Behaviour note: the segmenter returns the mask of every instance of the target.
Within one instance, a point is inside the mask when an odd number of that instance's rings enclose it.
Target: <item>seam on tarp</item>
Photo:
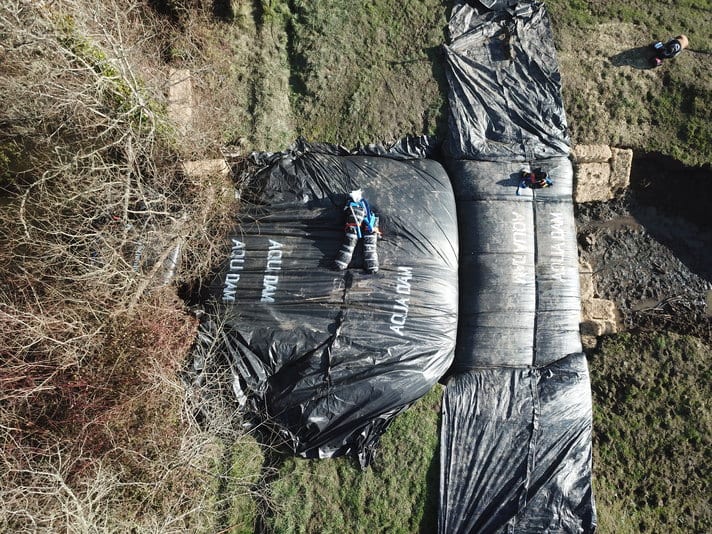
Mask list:
[[[512,517],[511,524],[512,528],[510,534],[516,533],[516,526],[522,515],[526,513],[527,509],[529,492],[532,484],[532,474],[536,468],[536,455],[538,447],[537,439],[539,428],[539,419],[541,411],[538,385],[539,381],[540,373],[539,369],[534,369],[529,373],[530,387],[530,392],[532,403],[532,413],[531,432],[527,451],[526,476],[524,483],[524,490],[520,498],[516,514]]]
[[[538,334],[537,330],[538,324],[537,315],[539,311],[539,291],[538,268],[539,248],[537,227],[536,190],[532,188],[532,202],[531,202],[533,218],[533,226],[534,254],[534,260],[533,264],[534,270],[534,289],[535,293],[534,298],[534,320],[533,329],[532,352],[532,359],[531,364],[533,367],[537,360],[537,342]]]
[[[338,339],[346,321],[349,310],[349,291],[353,285],[353,274],[347,271],[344,276],[344,285],[342,298],[341,309],[334,322],[334,332],[326,341],[323,346],[324,350],[322,357],[322,364],[324,367],[324,379],[328,388],[332,388],[331,370],[332,354],[332,350]]]

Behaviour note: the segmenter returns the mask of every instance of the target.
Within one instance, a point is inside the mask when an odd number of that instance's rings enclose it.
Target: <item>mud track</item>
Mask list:
[[[630,189],[622,198],[606,203],[578,204],[576,214],[580,257],[591,264],[594,272],[594,285],[598,297],[614,300],[621,311],[624,328],[632,330],[663,330],[698,336],[709,342],[712,337],[712,231],[708,223],[712,200],[712,168],[686,168],[672,159],[653,154],[637,154],[633,166]]]

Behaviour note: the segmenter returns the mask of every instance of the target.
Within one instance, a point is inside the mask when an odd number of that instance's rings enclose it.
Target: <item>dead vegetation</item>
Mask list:
[[[61,531],[76,532],[217,530],[212,513],[218,504],[214,489],[218,475],[231,478],[231,471],[221,463],[226,448],[242,433],[206,431],[196,423],[193,404],[180,377],[197,325],[169,284],[174,259],[183,256],[182,278],[204,277],[211,265],[233,205],[219,193],[224,184],[192,181],[175,171],[181,158],[193,154],[191,139],[181,138],[167,119],[163,89],[166,71],[161,61],[158,20],[142,4],[131,2],[42,2],[10,0],[0,8],[0,188],[0,424],[0,530],[11,532]],[[224,407],[214,424],[236,429],[234,408]]]

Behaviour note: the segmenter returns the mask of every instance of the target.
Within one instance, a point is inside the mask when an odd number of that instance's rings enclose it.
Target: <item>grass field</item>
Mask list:
[[[712,512],[709,506],[710,469],[712,457],[710,433],[712,421],[709,404],[712,373],[710,362],[711,348],[698,339],[672,334],[647,333],[638,335],[624,334],[606,339],[600,349],[591,359],[594,400],[594,482],[600,513],[601,532],[706,532],[712,527]]]
[[[197,279],[209,272],[234,203],[216,196],[221,184],[192,182],[175,176],[175,161],[217,156],[227,144],[243,150],[282,150],[298,136],[352,146],[362,143],[393,141],[406,134],[443,134],[446,93],[441,52],[451,0],[373,0],[357,5],[341,0],[150,0],[39,2],[8,0],[0,6],[0,176],[0,265],[0,445],[0,530],[16,532],[57,531],[252,532],[435,532],[437,508],[440,387],[418,402],[388,429],[373,467],[363,472],[350,460],[306,461],[282,456],[243,432],[233,406],[214,406],[215,424],[200,425],[179,376],[196,323],[170,290],[146,291],[147,282],[122,255],[138,237],[136,220],[149,220],[158,229],[152,237],[163,248],[184,236],[187,270],[180,281]],[[710,532],[710,348],[704,341],[671,332],[638,332],[605,338],[590,358],[594,400],[594,479],[601,532]],[[556,1],[549,5],[560,62],[568,120],[574,142],[611,144],[670,155],[690,165],[712,165],[712,5],[707,1]],[[194,129],[182,138],[165,117],[165,83],[168,67],[190,68],[195,86]],[[690,36],[691,50],[656,70],[639,69],[635,52],[655,39],[666,39],[680,33]],[[204,223],[200,228],[175,227],[182,215]],[[211,216],[197,208],[212,205]]]

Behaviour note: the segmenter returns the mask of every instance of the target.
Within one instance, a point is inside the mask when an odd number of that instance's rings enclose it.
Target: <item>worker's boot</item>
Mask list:
[[[343,270],[347,269],[352,257],[359,238],[360,230],[361,225],[365,216],[365,211],[363,207],[359,206],[354,206],[350,204],[346,209],[348,214],[346,223],[344,239],[338,252],[334,264],[338,270]]]
[[[367,272],[372,274],[377,272],[379,268],[379,262],[377,252],[378,226],[378,218],[376,217],[373,231],[364,234],[364,267]]]
[[[353,255],[358,239],[356,231],[347,231],[341,245],[334,263],[335,267],[339,270],[343,270],[347,269]]]

